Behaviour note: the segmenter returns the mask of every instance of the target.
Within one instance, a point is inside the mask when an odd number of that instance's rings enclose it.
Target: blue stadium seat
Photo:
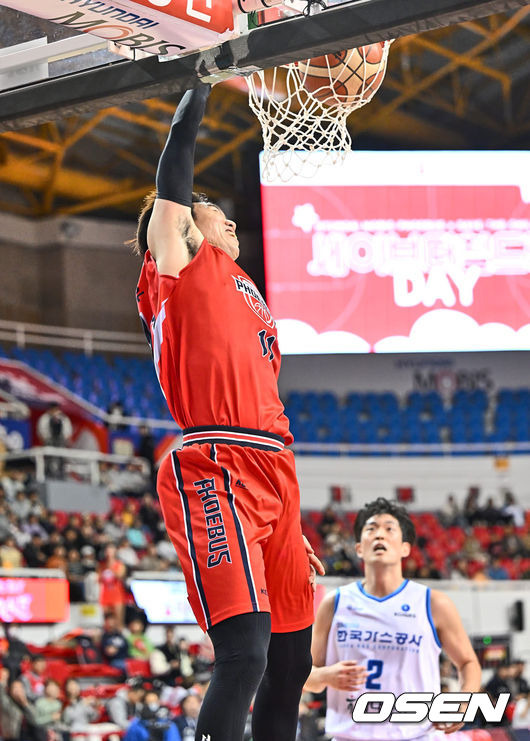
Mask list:
[[[530,388],[512,389],[500,388],[495,396],[496,406],[493,417],[493,429],[486,433],[484,423],[490,399],[484,389],[457,390],[446,409],[438,391],[411,391],[403,405],[393,391],[359,393],[353,391],[340,399],[334,391],[291,391],[285,401],[286,412],[296,439],[301,442],[343,442],[368,444],[399,443],[440,443],[443,431],[455,442],[482,442],[501,443],[506,441],[527,442],[530,438]],[[0,356],[21,360],[100,408],[105,410],[112,401],[121,400],[127,414],[166,419],[170,416],[158,383],[151,359],[147,357],[108,356],[98,353],[89,358],[79,351],[35,348],[20,348],[0,345]]]

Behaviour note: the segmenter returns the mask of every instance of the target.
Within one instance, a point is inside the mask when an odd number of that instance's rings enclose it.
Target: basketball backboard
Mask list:
[[[0,132],[103,107],[185,90],[197,85],[200,80],[248,74],[253,71],[385,39],[395,38],[522,7],[528,4],[523,0],[333,0],[317,15],[304,16],[305,0],[287,0],[264,13],[257,10],[263,4],[262,0],[193,0],[66,0],[1,0],[0,6]]]

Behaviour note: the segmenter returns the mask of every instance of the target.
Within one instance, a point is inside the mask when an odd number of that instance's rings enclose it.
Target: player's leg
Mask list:
[[[292,453],[285,451],[273,458],[274,474],[283,502],[283,510],[271,536],[263,548],[268,593],[271,606],[272,632],[269,648],[267,668],[257,694],[253,711],[253,741],[295,741],[301,690],[311,670],[311,627],[313,620],[313,595],[309,580],[310,569],[301,534],[299,493]]]
[[[304,683],[311,670],[311,655],[310,651],[312,626],[299,631],[284,633],[272,633],[268,653],[266,669],[255,699],[252,718],[253,741],[293,741],[296,737],[300,699]]]
[[[166,527],[179,556],[186,580],[190,604],[199,623],[210,635],[215,649],[215,661],[212,679],[199,716],[196,738],[200,741],[211,737],[212,741],[242,741],[245,723],[252,698],[263,675],[267,659],[271,624],[265,578],[265,571],[260,541],[271,527],[254,527],[248,514],[257,510],[258,502],[252,502],[252,491],[244,490],[244,503],[233,486],[238,479],[231,474],[231,469],[237,468],[226,445],[221,461],[217,460],[217,446],[201,445],[186,449],[167,458],[162,464],[158,478],[158,489]]]
[[[214,741],[242,741],[251,702],[261,680],[266,666],[270,635],[270,613],[258,612],[235,616],[213,626],[208,632],[212,640],[215,652],[215,663],[211,681],[203,702],[198,720],[195,738],[199,741],[210,738]],[[272,734],[269,739],[280,738]],[[279,712],[278,708],[272,712]]]

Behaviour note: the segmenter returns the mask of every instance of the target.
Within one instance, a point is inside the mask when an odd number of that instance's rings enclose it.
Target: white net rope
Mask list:
[[[264,145],[263,176],[267,181],[278,180],[285,182],[296,176],[311,177],[320,166],[340,163],[351,146],[351,138],[347,128],[347,118],[355,110],[369,103],[381,85],[386,70],[390,40],[334,54],[254,73],[247,78],[249,93],[249,105],[261,124]]]

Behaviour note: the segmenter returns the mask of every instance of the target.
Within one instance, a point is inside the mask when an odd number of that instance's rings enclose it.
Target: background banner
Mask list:
[[[58,578],[36,578],[0,577],[0,621],[8,623],[54,623],[68,620],[69,614],[69,589],[67,580]]]
[[[312,179],[296,179],[286,184],[262,184],[267,300],[278,323],[280,347],[283,353],[390,352],[398,353],[479,350],[530,350],[530,152],[432,152],[349,152],[342,167],[320,169]]]
[[[158,55],[177,55],[212,46],[239,35],[235,28],[231,0],[113,0],[108,2],[103,0],[41,0],[37,3],[33,0],[2,0],[2,5],[82,31],[134,49]]]

